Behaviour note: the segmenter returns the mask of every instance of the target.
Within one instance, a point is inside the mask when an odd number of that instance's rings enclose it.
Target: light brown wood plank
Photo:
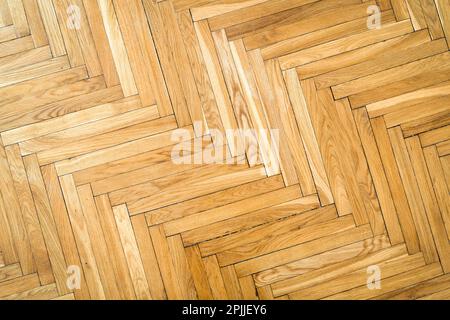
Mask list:
[[[412,163],[408,154],[407,147],[402,135],[399,127],[388,129],[388,131],[393,151],[396,157],[396,160],[400,175],[402,179],[405,190],[414,220],[415,225],[419,239],[420,247],[424,254],[425,262],[430,263],[437,261],[438,257],[430,226],[427,221],[427,217],[424,205],[421,196],[421,192],[418,187],[418,183],[414,174]]]

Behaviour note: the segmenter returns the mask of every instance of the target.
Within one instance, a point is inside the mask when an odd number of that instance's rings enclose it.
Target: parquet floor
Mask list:
[[[0,0],[0,299],[450,299],[450,0]],[[373,25],[376,9],[381,10],[381,24]],[[205,161],[207,153],[215,155],[215,161]]]

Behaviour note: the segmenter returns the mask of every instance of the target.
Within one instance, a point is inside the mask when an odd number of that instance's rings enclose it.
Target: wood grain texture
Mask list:
[[[170,300],[449,299],[450,279],[450,0],[16,0],[0,0],[0,300]],[[381,269],[381,289],[368,290],[368,268],[375,265]],[[381,25],[376,25],[370,6],[380,7]]]

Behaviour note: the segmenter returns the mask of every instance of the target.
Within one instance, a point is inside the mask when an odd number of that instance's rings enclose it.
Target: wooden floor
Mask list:
[[[0,299],[450,299],[450,0],[0,0]],[[229,163],[176,163],[171,155],[180,140],[193,151],[184,153],[184,160],[200,155],[213,143]],[[238,147],[247,128],[270,133],[252,136],[260,154],[257,162],[249,161],[250,152]],[[373,11],[374,4],[381,10],[381,28],[373,28]],[[279,134],[278,148],[271,142]],[[182,128],[185,135],[173,140]],[[381,282],[370,282],[381,273]],[[237,136],[225,135],[233,130]]]

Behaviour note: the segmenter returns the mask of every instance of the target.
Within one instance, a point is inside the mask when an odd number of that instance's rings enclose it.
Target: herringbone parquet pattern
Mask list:
[[[0,299],[450,299],[450,0],[0,0]],[[247,128],[270,133],[251,136],[260,156],[254,163],[249,150],[240,148]],[[223,152],[221,164],[201,161],[212,145]],[[381,272],[379,287],[366,286],[373,266]],[[369,25],[375,5],[381,10],[381,26],[373,28]],[[175,163],[172,150],[180,141],[188,148]],[[279,136],[278,149],[272,149],[275,136],[274,128]],[[181,127],[185,134],[173,140]]]

